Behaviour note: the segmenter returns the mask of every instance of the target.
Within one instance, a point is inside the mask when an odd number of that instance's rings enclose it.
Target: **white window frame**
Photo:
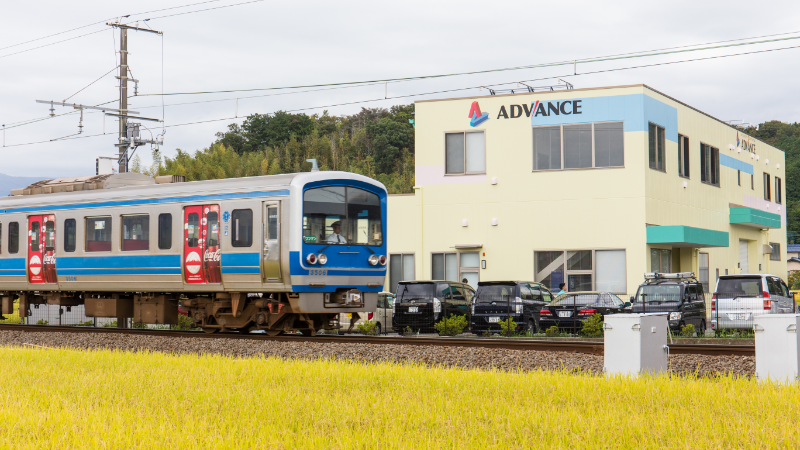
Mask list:
[[[486,155],[487,151],[486,141],[486,130],[457,130],[453,131],[445,131],[443,135],[444,159],[444,172],[445,176],[454,176],[475,175],[486,174],[487,159]],[[466,134],[470,133],[482,133],[484,138],[484,171],[470,172],[466,170],[467,166],[467,145]],[[457,133],[464,134],[464,172],[457,172],[447,173],[447,134],[456,134]]]
[[[400,257],[400,280],[398,280],[398,283],[402,281],[414,281],[417,279],[416,274],[416,257],[414,252],[401,252],[399,253],[390,253],[388,265],[389,265],[389,285],[388,290],[393,293],[396,293],[396,283],[393,287],[391,281],[391,263],[393,258]],[[412,256],[414,259],[414,275],[413,279],[409,280],[405,279],[404,274],[404,261],[406,256]]]
[[[681,134],[678,134],[678,146],[679,156],[678,160],[679,164],[679,176],[684,178],[691,179],[691,172],[690,155],[691,157],[690,145],[686,145],[685,145],[684,141],[688,144],[690,140],[689,137]],[[685,158],[688,154],[689,159]],[[689,149],[685,148],[688,146]],[[687,171],[689,175],[686,174]]]
[[[625,168],[625,146],[624,142],[625,130],[625,122],[620,120],[614,121],[605,121],[585,123],[577,123],[553,125],[540,125],[532,127],[531,138],[532,172],[564,171],[581,170],[608,169],[620,169]],[[623,143],[622,153],[623,155],[623,164],[619,166],[596,166],[595,124],[605,124],[607,123],[622,123]],[[574,168],[565,168],[565,153],[564,130],[564,126],[583,125],[587,125],[591,125],[591,152],[592,164],[590,167]],[[549,128],[555,126],[559,127],[560,137],[560,168],[538,169],[535,166],[535,153],[533,137],[534,130],[538,128]]]
[[[667,172],[666,161],[666,129],[665,127],[653,122],[648,122],[648,140],[647,142],[648,146],[647,150],[648,154],[648,168],[659,172],[666,173]],[[656,167],[651,167],[650,164],[649,157],[650,125],[656,126]],[[658,130],[659,128],[663,130],[664,142],[664,147],[662,150],[661,155],[663,159],[663,169],[658,169],[658,155],[659,157],[658,148],[659,144],[658,137]]]
[[[624,251],[626,263],[626,287],[627,285],[627,248],[573,248],[571,249],[535,249],[533,255],[533,277],[534,283],[542,284],[546,289],[551,290],[549,286],[544,286],[541,281],[536,281],[536,252],[562,252],[564,259],[564,278],[563,282],[568,284],[568,279],[569,275],[591,274],[592,278],[592,290],[596,290],[597,277],[596,270],[596,251]],[[567,252],[573,252],[576,251],[591,251],[592,270],[569,270]],[[627,295],[627,292],[610,292],[616,295]]]

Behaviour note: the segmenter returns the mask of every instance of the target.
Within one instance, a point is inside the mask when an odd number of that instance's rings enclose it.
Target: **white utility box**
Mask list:
[[[668,372],[668,350],[667,346],[668,322],[666,313],[650,313],[646,314],[617,314],[604,316],[604,372],[608,375],[626,375],[637,376],[642,373],[656,374]]]
[[[769,380],[793,383],[797,381],[800,370],[800,336],[797,331],[800,324],[800,314],[770,314],[754,316],[756,367],[756,376],[758,380],[763,381]]]

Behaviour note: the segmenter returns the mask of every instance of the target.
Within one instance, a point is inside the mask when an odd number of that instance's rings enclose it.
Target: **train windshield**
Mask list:
[[[314,244],[337,245],[357,245],[380,246],[383,242],[380,198],[375,194],[358,188],[339,186],[331,186],[311,189],[304,192],[303,238],[305,243]]]

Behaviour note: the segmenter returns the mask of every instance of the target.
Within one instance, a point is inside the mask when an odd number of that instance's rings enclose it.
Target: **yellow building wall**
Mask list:
[[[736,187],[736,170],[720,166],[721,188],[700,183],[699,141],[718,147],[721,154],[743,159],[748,156],[728,149],[736,130],[642,85],[624,87],[493,96],[422,102],[416,103],[416,185],[414,195],[390,195],[388,205],[388,244],[390,253],[415,253],[416,279],[431,279],[431,252],[456,252],[456,247],[480,245],[481,259],[486,261],[486,269],[480,270],[480,280],[534,280],[534,251],[626,249],[627,292],[633,294],[650,267],[650,246],[646,244],[646,225],[684,225],[729,232],[731,243],[728,248],[708,249],[712,286],[716,267],[732,269],[738,259],[738,239],[752,239],[759,248],[766,239],[758,229],[729,224],[728,204],[745,204],[742,191],[752,196],[762,193],[760,173],[764,167],[780,175],[784,168],[783,152],[757,142],[761,165],[757,164],[755,190],[750,190],[748,175],[746,186]],[[648,168],[648,134],[645,130],[624,132],[624,167],[541,171],[533,171],[532,126],[530,117],[504,119],[495,117],[502,106],[568,99],[643,94],[678,109],[678,131],[691,137],[690,179],[678,177],[678,144],[667,139],[666,174]],[[445,132],[484,130],[485,134],[486,172],[478,175],[444,175]],[[697,251],[683,248],[674,256],[675,266],[697,268]],[[470,127],[468,113],[473,102],[477,100],[482,111],[489,113],[489,120],[477,128]],[[783,259],[761,267],[785,278],[786,263]],[[772,242],[780,242],[785,256],[785,228],[771,231]],[[769,257],[752,250],[751,268]]]

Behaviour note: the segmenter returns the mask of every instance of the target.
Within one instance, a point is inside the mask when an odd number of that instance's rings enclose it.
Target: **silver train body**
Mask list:
[[[84,305],[87,317],[131,317],[138,323],[176,323],[179,302],[192,322],[206,331],[262,329],[271,335],[290,330],[316,331],[336,328],[338,313],[374,310],[386,276],[386,188],[379,182],[350,172],[318,172],[204,181],[156,184],[152,178],[134,173],[56,180],[13,192],[11,196],[0,199],[0,296],[3,300],[3,314],[10,313],[10,304],[19,297],[21,317],[38,304],[70,306]]]

